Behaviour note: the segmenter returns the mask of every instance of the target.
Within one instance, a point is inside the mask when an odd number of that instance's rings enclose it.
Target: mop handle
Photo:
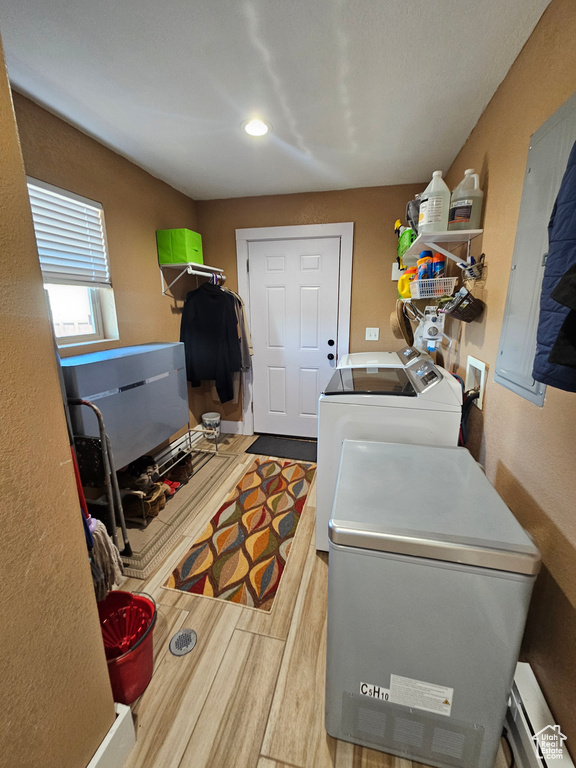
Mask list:
[[[122,532],[125,548],[122,554],[130,556],[132,552],[128,538],[117,480],[114,469],[111,462],[110,445],[109,437],[106,432],[103,417],[101,412],[92,402],[82,399],[68,399],[69,405],[84,405],[92,409],[97,417],[101,442],[104,473],[104,481],[110,508],[114,517],[114,522],[112,536],[115,545],[118,545],[116,533],[116,518],[118,518]]]

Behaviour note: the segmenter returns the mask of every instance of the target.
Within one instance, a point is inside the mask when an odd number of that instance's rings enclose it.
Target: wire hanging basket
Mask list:
[[[438,298],[444,296],[450,296],[453,292],[457,281],[457,277],[444,277],[431,279],[415,280],[410,283],[411,298],[415,299]]]
[[[455,296],[446,304],[442,308],[444,313],[459,320],[466,322],[470,322],[479,318],[484,310],[484,303],[480,300],[476,298],[465,288],[461,288]]]

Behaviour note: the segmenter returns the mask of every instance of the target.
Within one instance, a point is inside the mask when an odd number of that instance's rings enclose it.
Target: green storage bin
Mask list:
[[[181,229],[159,230],[156,233],[159,264],[195,263],[203,264],[203,256],[201,235],[196,232],[183,228]]]

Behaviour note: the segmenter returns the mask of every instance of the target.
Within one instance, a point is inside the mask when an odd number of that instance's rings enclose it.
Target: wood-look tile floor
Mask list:
[[[315,483],[311,489],[271,613],[267,613],[226,602],[165,589],[163,583],[254,459],[254,455],[242,453],[255,438],[224,436],[218,450],[238,455],[228,479],[195,511],[175,547],[155,573],[145,581],[127,578],[120,588],[151,593],[157,603],[158,617],[154,633],[154,673],[148,688],[132,707],[138,739],[125,768],[413,768],[419,764],[328,737],[324,729],[324,682],[326,643],[327,555],[317,553],[314,546]],[[168,651],[168,641],[179,628],[193,628],[199,636],[195,650],[177,658]],[[495,768],[506,768],[507,762],[501,748]]]

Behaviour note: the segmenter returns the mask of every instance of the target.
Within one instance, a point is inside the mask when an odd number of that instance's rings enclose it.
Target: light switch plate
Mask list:
[[[368,327],[366,328],[366,332],[365,339],[367,340],[378,341],[379,339],[379,328],[377,327]]]

